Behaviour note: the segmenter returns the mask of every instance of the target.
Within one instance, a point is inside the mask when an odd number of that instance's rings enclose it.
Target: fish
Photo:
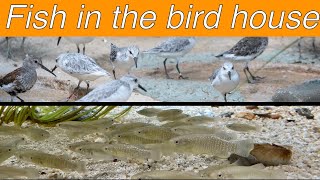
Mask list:
[[[166,110],[163,110],[157,114],[157,118],[159,119],[160,117],[160,119],[168,117],[172,117],[182,114],[183,111],[180,109],[170,109]]]
[[[230,167],[238,166],[238,165],[234,163],[232,164],[222,164],[218,165],[210,166],[200,171],[199,170],[199,174],[202,176],[200,177],[210,177],[210,176],[214,171],[214,173],[222,169]],[[262,164],[256,164],[249,167],[251,167],[257,169],[263,169],[266,167]]]
[[[179,114],[172,116],[157,117],[158,120],[161,121],[177,121],[191,117],[190,116],[190,115],[182,113],[183,114]]]
[[[202,177],[195,173],[189,172],[180,171],[176,171],[172,170],[173,171],[163,170],[155,170],[151,171],[138,173],[132,176],[131,179],[203,179]]]
[[[110,143],[115,143],[115,142],[119,143],[128,144],[152,144],[161,143],[164,141],[153,139],[147,139],[133,134],[129,132],[130,133],[125,133],[119,134],[116,136],[115,136],[112,138]]]
[[[0,147],[15,147],[19,145],[23,144],[27,141],[26,140],[24,137],[16,136],[17,137],[12,137],[5,139],[1,140],[0,143]]]
[[[91,125],[91,124],[79,121],[65,121],[67,122],[62,122],[57,124],[57,127],[66,130],[66,133],[69,138],[72,139],[95,133],[101,129],[101,130],[107,128],[108,127],[102,127]]]
[[[70,151],[75,151],[76,148],[82,146],[87,146],[87,145],[91,146],[89,145],[102,144],[98,142],[85,141],[81,141],[79,142],[73,143],[68,145],[68,149],[72,150]]]
[[[261,127],[249,125],[250,124],[237,123],[233,123],[231,124],[227,124],[226,127],[232,130],[237,131],[243,132],[256,131],[260,131],[261,129]]]
[[[159,126],[148,126],[146,127],[141,127],[134,130],[134,134],[141,137],[148,139],[159,140],[163,141],[164,140],[168,140],[174,137],[178,136],[178,134],[174,132],[169,128],[167,128]]]
[[[254,144],[254,149],[252,150],[250,154],[259,162],[262,163],[267,166],[274,166],[281,165],[279,164],[285,165],[289,164],[292,157],[292,152],[291,150],[279,145],[273,144],[263,143],[265,144]]]
[[[249,156],[250,152],[254,146],[251,140],[229,141],[224,140],[214,135],[210,134],[192,134],[190,135],[186,135],[180,136],[170,139],[168,143],[173,146],[176,151],[181,153],[200,154],[206,154],[211,155],[222,158],[227,158],[233,153],[246,157]]]
[[[25,134],[33,140],[36,141],[42,141],[50,137],[50,133],[48,131],[38,128],[33,127],[29,127],[24,129],[25,130]]]
[[[160,126],[165,127],[171,128],[181,126],[194,125],[190,122],[184,122],[178,121],[174,121],[172,122],[168,122]]]
[[[32,179],[35,179],[39,177],[39,171],[37,169],[33,168],[24,167],[22,168],[14,167],[4,166],[0,166],[0,175],[1,179],[14,178],[20,178],[24,177]]]
[[[72,147],[72,151],[79,153],[92,158],[96,160],[113,160],[113,158],[110,158],[106,152],[104,150],[104,146],[108,145],[104,143],[90,143],[90,142],[88,143],[80,144],[80,145]]]
[[[145,108],[136,112],[139,114],[147,117],[151,117],[158,116],[156,115],[163,110],[156,108],[155,108]]]
[[[17,127],[13,126],[0,126],[0,135],[24,135],[28,137],[33,140],[38,141],[40,141],[46,139],[50,136],[49,132],[46,131],[39,128],[32,127],[24,128]]]
[[[107,128],[106,129],[106,134],[109,136],[118,136],[116,135],[121,134],[125,132],[128,132],[140,127],[151,126],[155,126],[153,125],[148,123],[136,122],[132,122],[134,123],[117,124],[115,124]]]
[[[83,173],[86,172],[86,168],[84,163],[82,162],[74,162],[70,161],[68,157],[64,156],[59,156],[42,152],[41,151],[33,150],[23,150],[16,153],[17,158],[23,161],[31,162],[40,166],[46,167],[59,169],[65,171],[72,172],[70,171],[75,171]]]
[[[14,153],[16,149],[15,147],[11,146],[0,146],[0,163],[1,163],[9,158],[14,155]]]
[[[209,177],[213,179],[287,179],[286,175],[285,174],[282,170],[269,170],[261,169],[249,166],[230,166],[214,171],[212,171],[209,175]]]
[[[179,134],[179,135],[194,134],[213,134],[222,130],[218,128],[212,128],[204,126],[192,125],[181,125],[183,126],[178,126],[171,128],[172,131]]]
[[[117,159],[124,160],[132,159],[137,160],[143,162],[149,159],[156,160],[154,161],[159,161],[161,157],[161,154],[159,150],[150,150],[138,145],[118,144],[109,144],[105,146],[104,145],[104,150],[108,155]]]
[[[188,117],[180,120],[183,122],[189,122],[193,124],[198,124],[196,125],[201,124],[214,122],[221,119],[216,117],[200,116],[196,116],[192,117]]]

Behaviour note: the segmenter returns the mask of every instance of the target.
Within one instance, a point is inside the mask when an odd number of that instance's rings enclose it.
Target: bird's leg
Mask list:
[[[248,66],[248,62],[247,60],[245,67],[245,68],[248,72],[250,75],[252,79],[256,81],[257,80],[263,79],[266,77],[253,76],[253,75],[250,71]]]
[[[80,49],[79,44],[75,45],[77,46],[78,53],[80,53]]]
[[[15,97],[11,95],[10,98],[11,96],[11,102],[13,102],[14,98]]]
[[[85,81],[87,85],[87,94],[89,92],[89,88],[90,86],[88,81]]]
[[[9,37],[6,37],[7,51],[7,59],[11,59],[12,58],[11,49],[11,45],[9,41]]]
[[[315,56],[314,58],[318,58],[317,52],[317,48],[315,42],[316,40],[314,36],[312,42],[313,49]]]
[[[246,72],[247,68],[246,70],[246,66],[243,70],[248,82],[249,83],[253,83],[249,78]]]
[[[166,66],[166,62],[168,58],[166,58],[163,63],[164,65],[165,72],[166,74],[166,78],[168,79],[172,79],[168,74]]]
[[[302,58],[301,47],[301,41],[303,37],[300,37],[298,43],[299,56],[299,60],[303,59]]]
[[[77,86],[73,91],[72,93],[67,99],[68,102],[70,99],[80,87],[80,85],[82,81],[80,79]]]
[[[22,40],[20,47],[21,50],[24,51],[24,45],[26,37],[23,37]]]
[[[24,100],[18,96],[15,96],[22,102],[24,102]]]
[[[85,51],[86,47],[85,49],[85,44],[83,44],[83,53],[85,56]]]
[[[115,69],[113,69],[113,72],[112,70],[114,77],[115,80],[116,78]]]
[[[179,60],[177,60],[176,68],[179,74],[179,79],[188,79],[188,77],[183,77],[181,71],[180,73],[179,64]]]
[[[226,99],[227,94],[225,92],[224,97],[225,102],[227,102],[227,97]]]

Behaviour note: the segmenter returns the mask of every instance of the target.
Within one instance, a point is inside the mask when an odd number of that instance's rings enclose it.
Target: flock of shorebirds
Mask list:
[[[87,83],[87,90],[89,90],[89,82],[95,80],[100,77],[105,76],[112,77],[112,75],[97,64],[95,60],[85,54],[85,45],[95,39],[92,37],[62,37],[77,45],[78,53],[63,53],[56,58],[56,65],[51,71],[43,65],[41,59],[31,55],[27,55],[21,67],[4,76],[0,81],[0,89],[11,95],[11,102],[15,97],[23,101],[18,95],[31,89],[34,85],[37,79],[36,69],[40,67],[49,72],[55,76],[54,72],[57,67],[63,71],[79,80],[78,85],[67,99],[69,100],[80,87],[81,82]],[[125,64],[137,67],[140,51],[137,46],[119,47],[111,43],[110,60],[113,70],[113,76],[114,80],[98,86],[86,95],[78,100],[78,102],[123,102],[128,100],[134,89],[139,88],[146,91],[138,82],[138,78],[129,73],[118,79],[115,72],[116,66],[125,66]],[[243,70],[248,82],[252,84],[263,77],[254,76],[250,71],[248,63],[263,53],[268,45],[268,37],[244,37],[230,49],[216,56],[218,58],[229,60],[241,60],[246,62]],[[167,78],[171,78],[167,72],[166,61],[171,58],[176,60],[176,68],[179,74],[179,79],[187,79],[182,74],[179,68],[179,60],[195,46],[197,40],[193,37],[177,37],[167,39],[155,47],[145,51],[140,52],[144,54],[152,54],[164,58],[163,62],[165,73]],[[209,78],[211,85],[223,95],[226,102],[227,100],[227,94],[232,92],[238,85],[240,81],[239,73],[235,69],[231,62],[226,61],[221,67],[215,70]],[[83,45],[83,52],[81,54],[80,45]],[[11,55],[10,49],[8,47],[8,56]],[[58,46],[61,38],[59,37],[57,44]]]

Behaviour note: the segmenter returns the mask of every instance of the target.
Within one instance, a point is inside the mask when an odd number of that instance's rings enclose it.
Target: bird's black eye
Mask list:
[[[227,68],[223,67],[224,70],[227,70],[225,69]]]
[[[134,79],[134,82],[137,83],[139,81],[136,79]]]
[[[38,63],[38,61],[36,60],[33,62]]]
[[[128,52],[132,55],[134,54],[130,51]]]
[[[232,67],[232,71],[234,68],[235,67]]]

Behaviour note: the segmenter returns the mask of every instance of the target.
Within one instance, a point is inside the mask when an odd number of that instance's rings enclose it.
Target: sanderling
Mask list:
[[[21,102],[25,102],[18,95],[18,93],[23,93],[29,90],[33,87],[37,80],[37,74],[36,70],[39,66],[40,67],[49,72],[55,76],[57,76],[56,75],[44,66],[41,59],[30,55],[26,55],[26,57],[24,60],[22,67],[18,68],[4,76],[0,81],[0,89],[1,89],[11,95],[11,101],[12,103],[14,97],[17,97]]]
[[[187,53],[194,47],[195,43],[195,39],[194,37],[191,37],[187,38],[170,38],[163,42],[159,45],[149,50],[143,52],[143,53],[156,54],[161,57],[164,57],[165,59],[163,63],[164,63],[164,67],[166,75],[167,78],[170,79],[170,77],[168,74],[166,66],[166,62],[168,58],[171,58],[176,59],[177,65],[176,63],[176,68],[179,74],[179,78],[185,79],[182,75],[179,68],[179,64],[180,58],[184,56]]]
[[[258,56],[263,53],[266,48],[268,44],[268,37],[246,37],[242,39],[239,42],[229,50],[223,53],[216,56],[218,58],[222,57],[227,59],[236,60],[245,60],[246,62],[245,66],[243,70],[249,83],[253,83],[248,77],[246,71],[248,71],[253,81],[255,80],[262,79],[262,78],[257,76],[253,76],[249,69],[248,65],[249,61],[253,60]]]
[[[113,74],[115,79],[116,79],[115,70],[115,66],[120,67],[127,70],[128,73],[131,68],[132,68],[133,64],[133,63],[128,62],[130,58],[132,58],[136,68],[137,68],[138,57],[140,52],[139,47],[134,45],[127,47],[118,47],[115,45],[111,43],[110,59],[109,59],[111,64],[113,67]],[[118,64],[119,62],[119,66]]]
[[[85,45],[89,43],[94,40],[94,37],[64,37],[66,40],[72,43],[76,44],[78,52],[79,53],[80,53],[80,49],[79,45],[83,45],[83,54],[85,54]],[[58,37],[57,45],[59,45],[61,38],[62,37]]]
[[[12,58],[11,47],[11,41],[9,41],[13,38],[11,37],[5,37],[6,42],[7,46],[7,58],[10,59]],[[26,37],[23,37],[22,40],[20,47],[22,50],[23,50]]]
[[[108,83],[99,86],[83,97],[77,101],[75,102],[126,102],[130,97],[134,89],[139,88],[145,91],[146,93],[146,91],[139,83],[137,77],[128,74],[122,77],[118,80],[114,80]]]
[[[225,62],[222,67],[214,71],[211,77],[209,77],[209,81],[210,81],[212,86],[222,94],[223,94],[225,102],[227,102],[226,95],[235,89],[238,85],[240,81],[240,79],[239,75],[235,69],[234,68],[233,64],[230,62]]]
[[[75,92],[75,91],[79,89],[82,81],[85,81],[87,85],[87,92],[89,89],[89,82],[87,81],[93,81],[99,78],[99,77],[108,76],[112,76],[108,72],[99,66],[92,58],[82,54],[78,53],[64,53],[60,55],[56,59],[57,65],[52,69],[52,73],[57,67],[60,67],[63,71],[76,78],[79,80],[77,87],[75,88],[73,92],[69,97],[68,99],[70,99]]]

